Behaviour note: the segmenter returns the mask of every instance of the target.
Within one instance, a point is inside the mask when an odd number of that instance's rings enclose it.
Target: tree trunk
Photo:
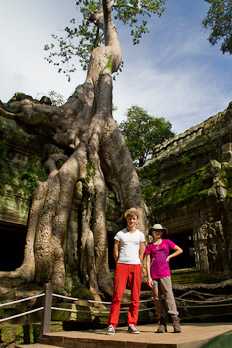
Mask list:
[[[38,105],[27,99],[12,103],[12,107],[16,107],[21,111],[16,114],[8,109],[0,108],[1,114],[9,118],[18,119],[22,124],[38,125],[46,126],[49,133],[55,143],[67,149],[72,149],[72,154],[68,156],[52,155],[46,163],[50,173],[46,182],[39,182],[34,194],[30,214],[25,251],[24,261],[21,267],[12,272],[1,272],[0,276],[7,276],[11,278],[20,277],[27,280],[31,280],[35,278],[37,283],[51,281],[56,288],[63,288],[65,283],[65,270],[64,249],[68,234],[73,242],[73,258],[78,261],[79,266],[73,261],[75,266],[80,268],[80,272],[83,278],[88,281],[89,287],[95,298],[99,298],[100,291],[108,295],[112,293],[112,283],[108,263],[108,247],[106,223],[106,185],[110,186],[115,192],[121,207],[121,212],[133,206],[139,210],[141,215],[139,227],[145,233],[146,221],[145,210],[140,183],[124,139],[112,117],[112,73],[117,71],[121,63],[121,52],[116,29],[111,18],[111,10],[107,2],[103,0],[106,45],[93,50],[86,81],[82,86],[78,86],[74,94],[63,107],[59,108],[52,106]],[[81,205],[75,198],[77,186],[81,184],[82,188],[82,198]],[[71,205],[78,212],[74,218],[70,217]],[[56,165],[60,159],[64,162],[59,170]],[[76,243],[80,241],[78,250]]]

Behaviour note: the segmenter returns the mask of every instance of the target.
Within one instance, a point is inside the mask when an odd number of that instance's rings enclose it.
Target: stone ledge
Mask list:
[[[182,332],[177,334],[173,333],[173,329],[171,324],[168,324],[168,332],[163,334],[156,334],[155,331],[157,327],[157,324],[151,325],[139,325],[137,326],[141,333],[138,335],[132,335],[127,332],[127,327],[120,327],[116,329],[116,334],[111,336],[105,335],[106,329],[100,329],[84,331],[70,331],[45,334],[39,343],[47,344],[68,348],[76,347],[83,348],[100,348],[104,347],[119,348],[125,347],[126,348],[200,348],[209,341],[217,337],[230,331],[232,327],[231,323],[193,324],[182,324]],[[18,348],[27,348],[21,346]]]

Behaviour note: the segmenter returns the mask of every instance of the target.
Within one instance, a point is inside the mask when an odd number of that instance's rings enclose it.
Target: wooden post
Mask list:
[[[43,307],[44,307],[42,315],[41,324],[40,337],[41,337],[45,334],[50,332],[51,313],[52,301],[52,284],[50,283],[45,283],[43,288],[44,290],[45,295],[43,298]]]

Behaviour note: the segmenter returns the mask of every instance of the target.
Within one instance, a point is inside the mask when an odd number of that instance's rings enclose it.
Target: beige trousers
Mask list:
[[[162,278],[157,279],[153,279],[153,284],[152,293],[154,301],[156,312],[158,318],[163,317],[165,317],[165,308],[163,304],[163,302],[162,295],[163,295],[166,307],[169,314],[174,315],[178,315],[179,313],[177,310],[176,303],[175,301],[173,292],[172,287],[171,277],[167,276]]]

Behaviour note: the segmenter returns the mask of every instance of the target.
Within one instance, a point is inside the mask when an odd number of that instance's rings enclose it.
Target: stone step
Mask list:
[[[106,339],[86,338],[64,337],[53,337],[48,340],[49,342],[58,344],[59,348],[88,348],[182,348],[181,346],[174,343],[155,343],[147,342],[146,339],[140,343],[136,339],[138,335],[131,335],[134,336],[125,340],[121,339],[114,340],[114,337],[106,336]],[[194,347],[194,345],[190,348],[200,348],[202,344]],[[49,346],[49,348],[53,348],[53,345]]]
[[[59,345],[59,347],[57,346],[45,344],[40,343],[36,343],[34,344],[30,344],[16,345],[15,348],[61,348]]]
[[[201,348],[208,342],[214,339],[227,335],[231,342],[232,336],[232,327],[231,323],[194,323],[190,324],[182,324],[182,333],[173,333],[173,328],[171,324],[167,324],[168,332],[160,334],[154,333],[158,325],[140,325],[136,327],[140,330],[140,334],[129,334],[126,327],[117,327],[115,335],[105,335],[106,329],[102,329],[75,331],[52,332],[44,335],[39,341],[41,343],[28,345],[17,345],[16,348],[78,348],[159,348]],[[229,345],[222,347],[229,348]]]
[[[154,333],[158,325],[139,325],[136,327],[140,330],[140,334],[129,334],[126,327],[117,327],[115,335],[105,335],[106,329],[87,330],[79,331],[68,331],[45,334],[39,343],[43,343],[66,348],[150,348],[200,348],[205,344],[216,337],[226,333],[232,329],[231,323],[208,323],[194,324],[182,324],[182,333],[173,333],[173,328],[171,324],[167,324],[168,332],[160,334]]]

